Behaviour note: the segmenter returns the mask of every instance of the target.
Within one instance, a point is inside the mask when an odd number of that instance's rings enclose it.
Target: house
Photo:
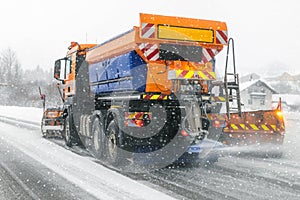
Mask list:
[[[273,94],[277,94],[277,92],[270,86],[267,83],[260,79],[255,80],[251,79],[249,80],[251,81],[244,82],[240,84],[240,91],[241,101],[244,106],[245,110],[267,110],[272,109],[272,98]]]

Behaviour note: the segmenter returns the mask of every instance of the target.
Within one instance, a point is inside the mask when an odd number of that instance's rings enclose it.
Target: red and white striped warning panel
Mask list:
[[[216,55],[220,52],[216,49],[203,48],[202,51],[202,63],[206,63],[212,60],[215,56]]]
[[[148,60],[151,61],[155,61],[159,59],[159,50],[157,45],[155,44],[145,43],[141,43],[139,46],[139,48],[143,53]]]
[[[219,44],[227,44],[228,37],[227,35],[227,31],[217,30],[216,33],[216,43]]]
[[[143,38],[154,38],[155,34],[155,26],[154,24],[146,23],[142,23],[141,36]]]

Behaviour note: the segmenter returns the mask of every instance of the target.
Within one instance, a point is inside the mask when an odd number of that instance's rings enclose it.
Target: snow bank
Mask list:
[[[37,122],[37,123],[41,122],[42,117],[43,113],[43,109],[42,108],[26,107],[8,106],[0,106],[0,116],[4,116],[13,118],[18,119],[25,120],[31,122]]]

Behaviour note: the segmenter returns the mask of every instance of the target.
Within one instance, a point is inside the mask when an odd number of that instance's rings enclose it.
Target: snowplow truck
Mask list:
[[[98,158],[104,158],[109,162],[113,164],[119,163],[123,158],[122,153],[127,152],[136,154],[157,152],[172,145],[172,150],[168,150],[168,155],[174,152],[174,157],[190,152],[189,155],[197,155],[201,152],[195,146],[208,134],[209,120],[205,116],[207,104],[209,104],[210,91],[209,90],[211,81],[216,79],[214,59],[227,43],[227,27],[225,22],[148,14],[140,14],[140,25],[99,45],[93,44],[79,44],[73,41],[65,58],[60,59],[55,62],[54,77],[61,82],[61,88],[64,100],[65,118],[65,139],[66,145],[82,144]]]
[[[41,126],[42,136],[47,138],[50,137],[61,137],[61,133],[62,133],[64,128],[63,117],[63,110],[58,108],[48,108],[44,111],[43,116],[43,118],[41,124]]]
[[[63,111],[61,108],[57,107],[46,108],[46,95],[41,92],[41,88],[39,86],[39,90],[40,98],[43,102],[43,115],[41,123],[41,129],[42,135],[44,138],[55,137],[59,137],[63,136],[60,134],[63,133],[64,125],[63,115]]]

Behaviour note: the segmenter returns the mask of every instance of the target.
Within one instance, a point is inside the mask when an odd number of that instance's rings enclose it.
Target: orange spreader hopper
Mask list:
[[[220,52],[227,43],[227,27],[225,22],[197,19],[147,14],[140,14],[140,27],[133,27],[133,29],[91,49],[87,52],[86,60],[90,65],[110,58],[119,56],[131,51],[135,51],[147,64],[147,75],[146,88],[145,92],[157,92],[167,94],[171,94],[172,83],[172,79],[178,78],[187,79],[195,78],[205,80],[210,80],[215,79],[215,71],[208,63]],[[177,58],[170,58],[170,52],[176,53],[185,56],[185,53],[188,54],[189,60]],[[171,78],[168,74],[173,73]]]

